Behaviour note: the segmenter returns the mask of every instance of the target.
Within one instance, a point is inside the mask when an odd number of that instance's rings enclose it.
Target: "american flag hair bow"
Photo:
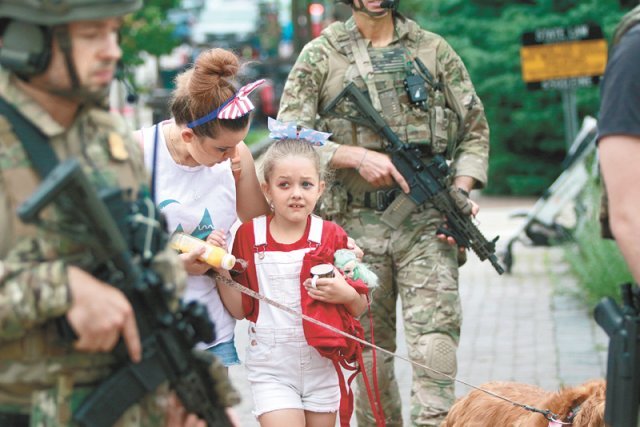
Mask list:
[[[251,83],[250,83],[242,87],[230,98],[217,108],[208,114],[187,124],[187,127],[192,128],[216,119],[233,120],[245,116],[256,108],[247,96],[266,81],[265,79],[261,79]]]
[[[315,146],[320,146],[324,145],[326,141],[332,134],[302,127],[299,130],[297,124],[293,122],[284,123],[269,117],[268,120],[268,127],[270,131],[269,137],[274,140],[291,139],[303,140]]]

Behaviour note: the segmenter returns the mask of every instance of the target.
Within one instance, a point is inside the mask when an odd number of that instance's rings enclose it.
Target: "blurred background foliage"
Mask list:
[[[426,29],[442,35],[453,47],[465,62],[478,93],[484,104],[491,131],[491,149],[488,194],[515,195],[541,195],[561,172],[566,150],[561,95],[560,91],[529,91],[522,79],[520,61],[521,33],[539,28],[595,23],[601,26],[606,38],[610,41],[615,26],[623,14],[638,3],[634,1],[622,2],[613,0],[401,0],[400,9]],[[576,89],[579,122],[586,115],[597,116],[599,101],[599,87]]]
[[[540,196],[561,172],[566,150],[561,93],[557,91],[532,91],[527,89],[521,75],[520,52],[522,33],[539,28],[595,23],[602,27],[605,37],[609,40],[618,21],[625,12],[637,4],[636,0],[400,0],[400,11],[417,21],[423,28],[441,35],[452,45],[465,62],[478,93],[484,104],[491,130],[491,149],[488,194]],[[142,9],[129,17],[123,32],[123,62],[128,65],[140,65],[144,52],[157,57],[170,53],[180,42],[171,35],[175,27],[167,20],[167,11],[180,7],[181,0],[146,0]],[[579,121],[586,115],[597,116],[600,89],[596,86],[589,88],[579,88],[576,95]],[[309,4],[313,0],[292,0],[298,2]]]
[[[180,7],[180,0],[144,0],[144,7],[135,13],[127,16],[121,33],[123,54],[123,63],[130,67],[143,64],[142,52],[158,57],[170,53],[181,42],[173,36],[174,25],[169,22],[167,18],[168,11]]]

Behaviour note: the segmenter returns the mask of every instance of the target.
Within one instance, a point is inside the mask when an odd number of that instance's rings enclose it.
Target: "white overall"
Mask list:
[[[236,209],[236,188],[229,161],[211,166],[186,166],[176,163],[169,152],[162,128],[169,120],[150,127],[142,129],[145,163],[150,172],[156,167],[156,202],[166,218],[169,232],[182,231],[204,240],[213,230],[220,229],[225,230],[227,241],[231,239],[230,230],[237,218]],[[197,348],[207,348],[222,343],[233,341],[236,322],[224,307],[217,290],[215,280],[208,276],[202,275],[198,276],[190,275],[187,280],[187,285],[183,299],[187,301],[196,300],[206,305],[209,315],[215,326],[215,341],[205,344],[199,343]],[[155,150],[157,155],[156,164],[152,164]]]
[[[307,344],[302,325],[302,319],[270,305],[260,300],[257,322],[249,325],[249,343],[246,353],[246,366],[254,401],[254,415],[257,417],[264,413],[280,409],[299,409],[317,412],[334,412],[338,410],[340,397],[337,375],[333,363],[319,354],[316,349]],[[300,274],[304,255],[321,243],[323,221],[312,214],[307,248],[286,252],[266,250],[267,217],[262,216],[254,219],[254,239],[256,251],[254,255],[259,293],[301,313]]]

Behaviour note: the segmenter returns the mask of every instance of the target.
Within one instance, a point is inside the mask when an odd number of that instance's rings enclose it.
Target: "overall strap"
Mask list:
[[[317,247],[321,244],[323,224],[323,220],[316,215],[312,214],[311,217],[311,221],[309,234],[308,241],[315,244]]]
[[[264,256],[264,253],[266,249],[267,241],[266,236],[267,226],[267,217],[264,215],[262,215],[253,219],[254,243],[254,251],[259,253],[261,260]]]
[[[254,249],[258,251],[267,244],[266,233],[267,217],[263,215],[253,219],[254,235]],[[312,214],[311,217],[311,222],[308,241],[316,245],[320,245],[322,238],[323,220],[319,217]]]
[[[159,128],[160,128],[159,124],[155,124],[154,129],[154,140],[153,147],[152,166],[151,181],[150,196],[154,203],[157,203],[156,192],[157,158],[158,143],[159,133]]]
[[[58,164],[58,159],[54,151],[49,142],[49,138],[29,120],[20,113],[2,97],[0,97],[0,114],[6,117],[11,124],[17,137],[21,142],[34,168],[42,178],[48,175],[51,170]]]

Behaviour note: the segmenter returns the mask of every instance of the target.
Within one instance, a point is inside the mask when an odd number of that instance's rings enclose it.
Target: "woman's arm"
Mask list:
[[[240,159],[240,169],[239,174],[236,179],[236,208],[239,219],[244,222],[261,215],[269,213],[269,207],[263,194],[256,173],[254,160],[250,151],[243,141],[237,147],[237,154]]]

